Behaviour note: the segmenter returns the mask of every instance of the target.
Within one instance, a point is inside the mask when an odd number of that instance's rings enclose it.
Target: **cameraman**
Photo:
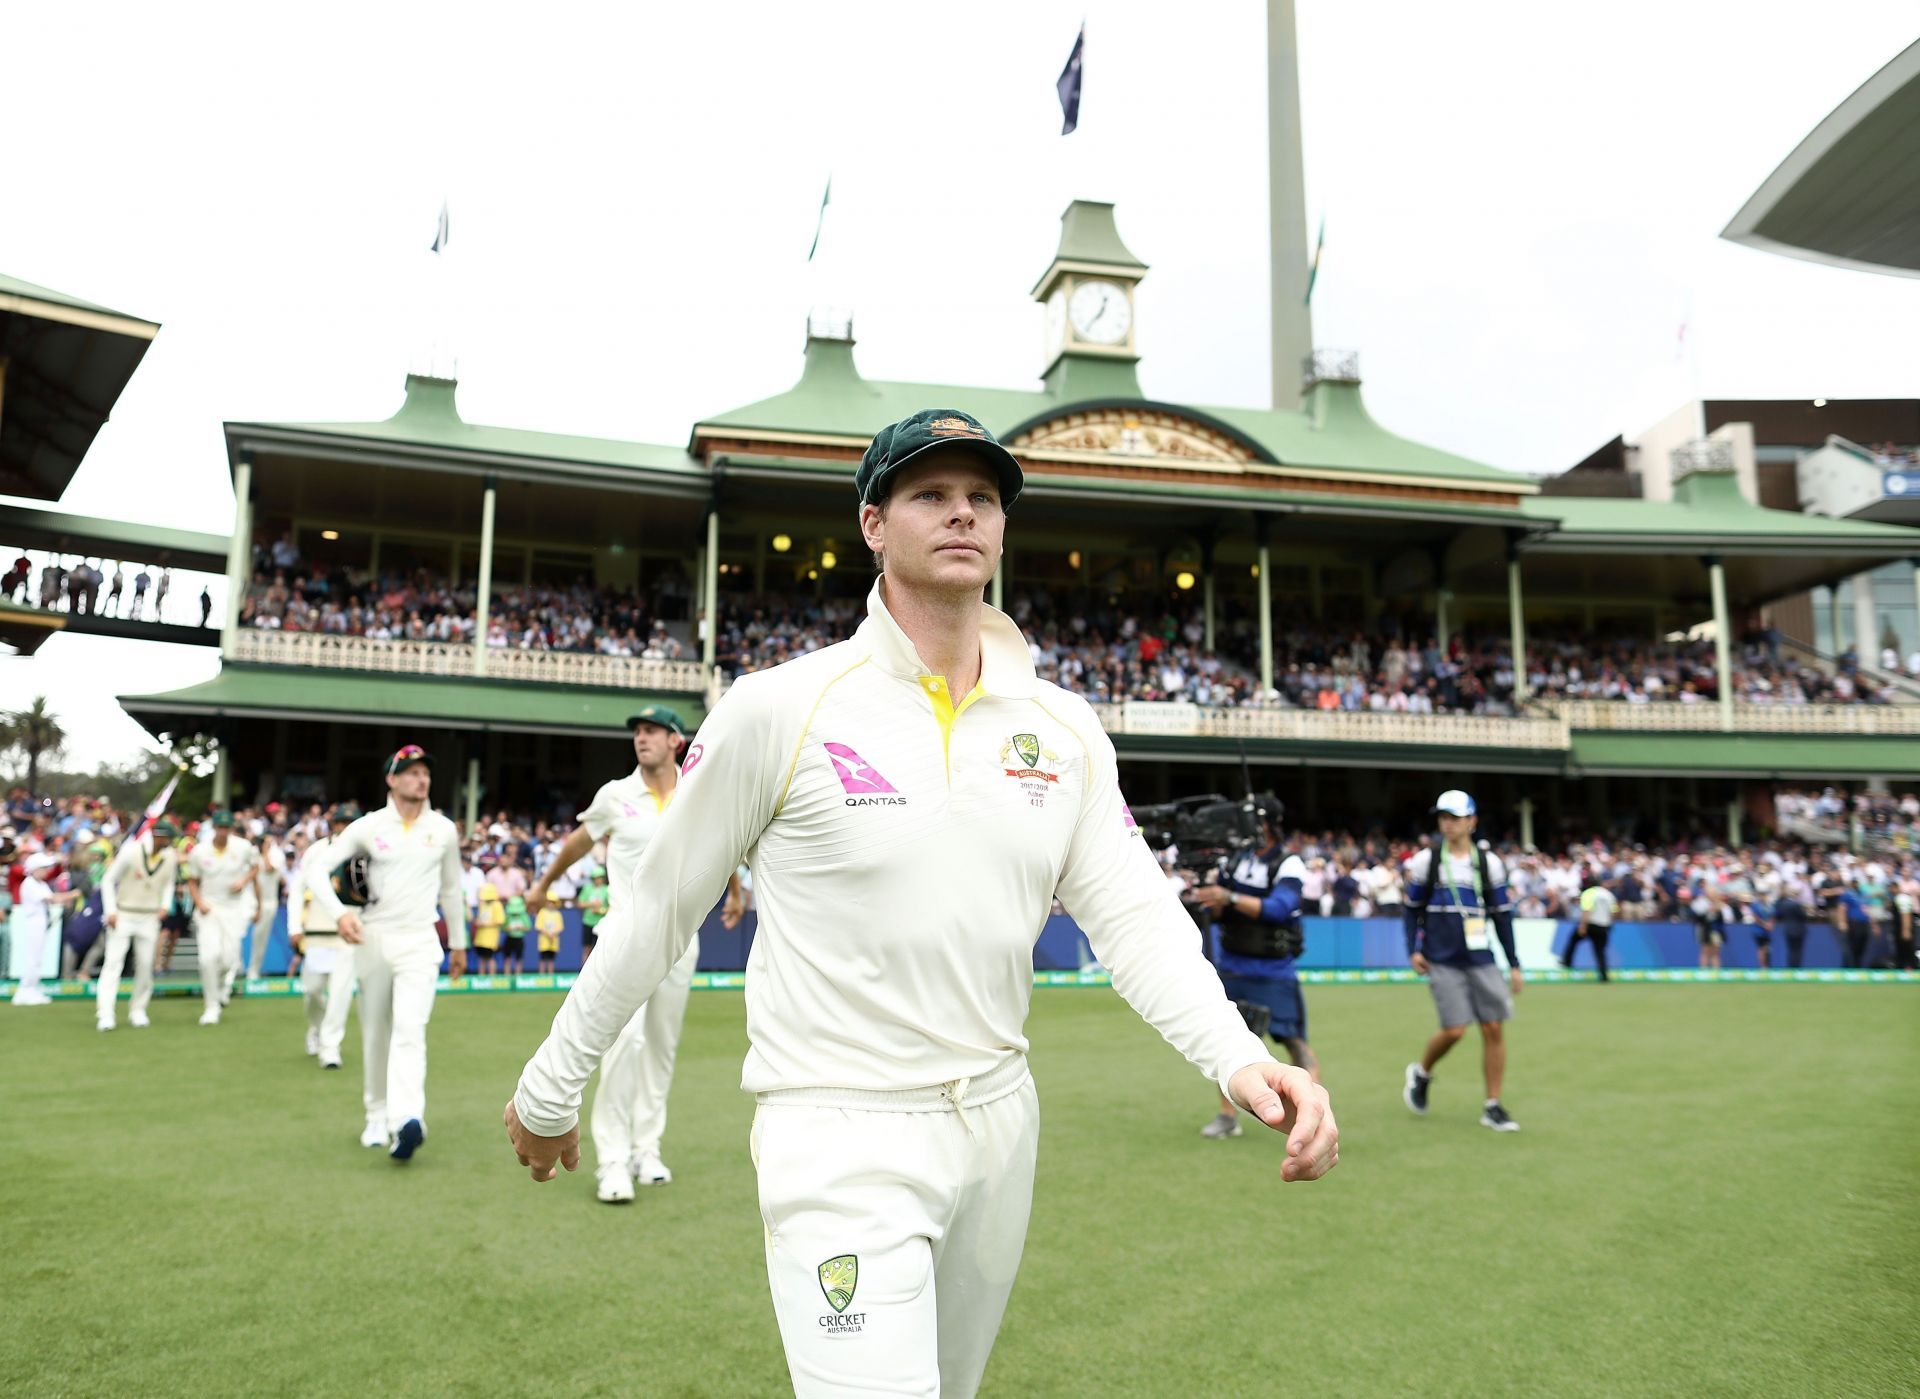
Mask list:
[[[1267,1032],[1286,1050],[1292,1062],[1319,1083],[1318,1064],[1306,1036],[1306,1011],[1295,965],[1305,942],[1300,918],[1305,865],[1297,855],[1283,855],[1278,832],[1285,808],[1272,794],[1260,794],[1249,803],[1258,832],[1252,848],[1242,853],[1223,882],[1203,884],[1191,891],[1186,900],[1211,915],[1210,950],[1227,995],[1258,1034],[1260,1020],[1270,1016]],[[1223,1096],[1217,1116],[1201,1130],[1206,1139],[1223,1139],[1242,1135],[1238,1108]]]

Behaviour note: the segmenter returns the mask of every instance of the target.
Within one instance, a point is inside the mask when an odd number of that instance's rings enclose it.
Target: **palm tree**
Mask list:
[[[39,764],[42,755],[55,756],[61,752],[66,741],[66,735],[55,715],[48,711],[46,697],[35,697],[29,709],[14,712],[6,719],[8,746],[25,752],[27,759],[27,785],[30,793],[38,795],[37,787]]]

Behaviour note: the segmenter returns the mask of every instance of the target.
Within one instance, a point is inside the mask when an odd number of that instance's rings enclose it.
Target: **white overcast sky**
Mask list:
[[[1199,404],[1264,404],[1269,394],[1265,20],[1259,0],[1177,7],[1153,0],[555,5],[108,6],[75,1],[8,12],[4,90],[15,119],[0,207],[0,270],[163,323],[162,331],[65,497],[67,508],[226,532],[232,507],[219,426],[224,419],[367,420],[392,413],[406,372],[435,342],[457,354],[461,412],[471,421],[680,444],[697,418],[785,389],[797,377],[806,308],[828,302],[853,309],[861,370],[871,377],[1024,387],[1041,369],[1041,311],[1026,295],[1054,249],[1060,211],[1072,197],[1114,200],[1123,237],[1152,268],[1138,298],[1142,385],[1152,397]],[[1920,284],[1755,253],[1716,237],[1747,196],[1820,119],[1916,36],[1914,5],[1868,1],[1569,5],[1299,2],[1308,217],[1328,230],[1313,319],[1318,343],[1359,349],[1370,408],[1392,430],[1504,467],[1538,474],[1564,469],[1616,433],[1637,431],[1689,397],[1913,396]],[[134,752],[142,736],[108,696],[204,678],[210,653],[60,637],[33,659],[0,663],[0,705],[49,693],[87,759]],[[1062,139],[1053,84],[1084,16],[1088,34],[1080,131]],[[804,261],[827,175],[834,189],[819,262]],[[444,196],[453,242],[439,263],[426,252]]]

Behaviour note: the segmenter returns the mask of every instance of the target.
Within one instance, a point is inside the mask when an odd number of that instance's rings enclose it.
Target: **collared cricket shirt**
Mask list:
[[[1085,931],[1123,998],[1217,1082],[1271,1056],[1240,1020],[1200,952],[1191,921],[1134,827],[1119,788],[1113,747],[1084,699],[1037,679],[1019,628],[991,608],[982,627],[982,679],[971,694],[955,698],[925,667],[874,587],[867,618],[853,639],[741,679],[716,706],[689,749],[675,797],[630,879],[631,921],[615,939],[602,941],[522,1078],[516,1108],[530,1131],[555,1136],[572,1125],[591,1066],[671,967],[743,858],[754,874],[759,923],[747,970],[747,1092],[826,1087],[889,1091],[978,1078],[1024,1050],[1034,944],[1057,897]]]

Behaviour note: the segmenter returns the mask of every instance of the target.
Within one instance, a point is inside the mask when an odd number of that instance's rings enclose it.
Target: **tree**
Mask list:
[[[64,749],[66,735],[56,716],[48,710],[46,697],[35,697],[29,708],[15,712],[7,718],[6,736],[9,748],[21,750],[27,758],[26,784],[30,793],[38,795],[39,764],[42,756],[55,757]]]

